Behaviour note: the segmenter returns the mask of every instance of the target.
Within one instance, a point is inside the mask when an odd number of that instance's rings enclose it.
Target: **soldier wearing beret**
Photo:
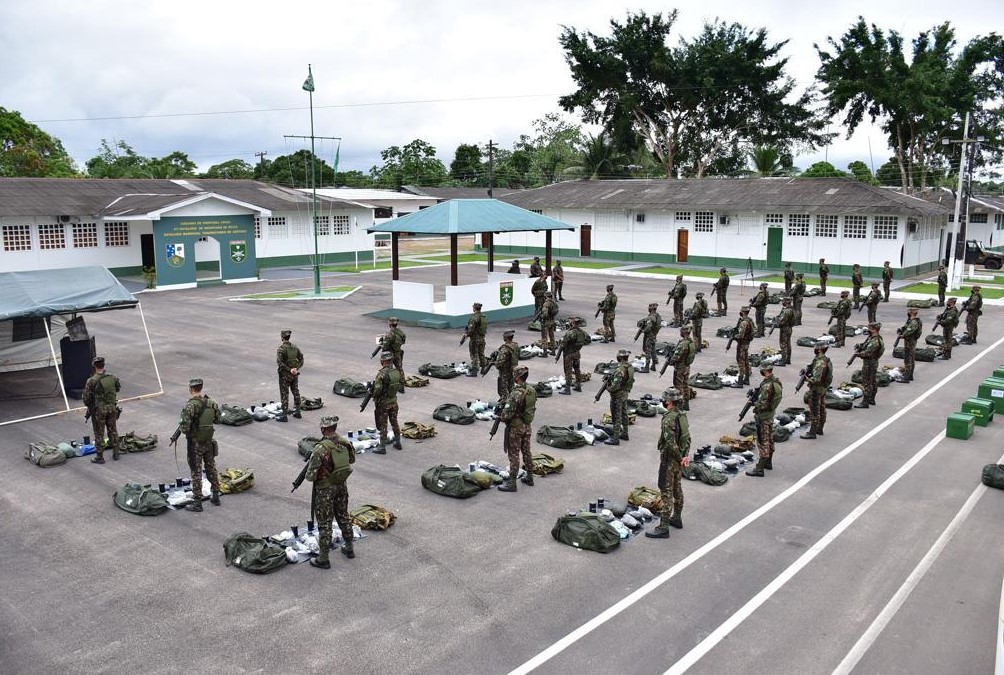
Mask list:
[[[103,453],[105,449],[105,440],[107,431],[108,446],[113,450],[113,459],[118,460],[120,456],[120,444],[117,429],[117,419],[118,415],[117,396],[121,387],[120,380],[115,376],[105,371],[105,357],[97,356],[91,361],[95,373],[86,381],[81,400],[87,408],[86,418],[91,418],[96,456],[90,461],[100,464],[104,463]]]
[[[398,407],[397,394],[405,388],[400,372],[393,366],[393,353],[385,351],[380,355],[381,367],[374,379],[373,389],[375,425],[379,431],[380,439],[380,445],[372,451],[376,454],[386,454],[388,420],[394,433],[393,447],[398,450],[402,450],[401,439],[401,433],[398,421]]]
[[[276,359],[278,373],[281,404],[284,412],[289,412],[288,400],[290,390],[293,394],[295,408],[291,414],[298,419],[302,417],[300,412],[301,398],[298,386],[298,379],[304,360],[302,351],[294,344],[290,342],[291,330],[281,330],[281,343],[277,350]]]
[[[185,507],[187,511],[202,512],[202,480],[203,466],[211,487],[211,504],[220,506],[220,485],[216,462],[218,446],[214,438],[214,425],[220,421],[220,409],[217,403],[202,393],[204,380],[196,378],[189,381],[189,389],[190,397],[181,411],[179,426],[171,437],[171,443],[175,444],[182,433],[187,437],[187,458],[191,474],[192,489],[194,502]]]
[[[329,553],[332,539],[332,521],[337,522],[344,540],[340,551],[348,558],[354,558],[352,522],[348,513],[348,493],[346,481],[352,470],[351,466],[355,461],[355,452],[351,442],[337,433],[338,416],[321,417],[320,424],[322,439],[314,447],[309,458],[305,478],[313,483],[312,505],[319,532],[318,541],[319,555],[310,561],[311,566],[323,569],[330,569]]]

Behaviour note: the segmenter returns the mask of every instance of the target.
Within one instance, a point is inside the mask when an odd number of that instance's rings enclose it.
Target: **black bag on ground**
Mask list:
[[[551,397],[554,392],[552,388],[549,383],[545,382],[538,382],[532,385],[534,388],[538,399],[543,398]]]
[[[718,390],[724,387],[717,372],[708,374],[697,373],[689,378],[688,385],[691,387],[710,390]]]
[[[536,441],[545,445],[561,449],[571,449],[581,447],[587,444],[586,439],[581,435],[566,427],[543,425],[536,431]]]
[[[456,466],[446,466],[441,464],[424,471],[421,477],[422,486],[426,489],[440,495],[463,499],[469,498],[480,492],[482,488],[472,480],[469,474]]]
[[[279,545],[245,532],[238,532],[230,537],[223,545],[224,555],[228,564],[248,572],[258,574],[266,574],[286,565],[287,561],[284,548]]]
[[[983,467],[981,479],[984,485],[994,488],[1004,490],[1004,465],[998,464],[989,464]]]
[[[333,392],[339,395],[352,398],[362,398],[366,396],[367,390],[367,384],[348,378],[343,378],[335,381],[333,387]]]
[[[468,409],[452,403],[448,403],[437,406],[433,413],[434,419],[451,423],[465,425],[472,424],[476,418],[474,412]]]
[[[607,553],[617,548],[620,544],[620,536],[614,528],[594,514],[568,514],[558,518],[556,523],[552,529],[552,537],[560,542],[582,550],[588,550]]]
[[[155,488],[134,483],[127,483],[113,494],[113,500],[116,506],[127,512],[143,516],[153,516],[158,515],[168,509],[168,503],[166,497]]]

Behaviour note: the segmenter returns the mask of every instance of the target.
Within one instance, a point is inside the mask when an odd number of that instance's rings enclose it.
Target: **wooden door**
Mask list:
[[[491,233],[487,232],[481,232],[481,248],[486,251],[490,245],[490,239]]]
[[[591,225],[587,224],[582,224],[580,227],[580,257],[587,257],[591,256]]]
[[[678,232],[676,262],[687,262],[688,258],[688,253],[689,231],[685,229],[679,229]]]

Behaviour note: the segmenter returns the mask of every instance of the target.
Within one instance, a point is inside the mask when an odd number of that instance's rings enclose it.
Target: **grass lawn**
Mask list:
[[[310,296],[314,295],[312,289],[305,289],[282,292],[252,294],[240,297],[244,299],[291,299]],[[322,296],[332,296],[343,295],[353,291],[358,287],[352,286],[336,286],[321,289]]]
[[[827,287],[853,288],[853,283],[848,279],[837,279],[830,277],[827,281]],[[773,275],[766,277],[757,279],[757,281],[765,281],[769,283],[784,283],[784,279],[783,275]],[[807,288],[818,286],[818,276],[804,278]],[[870,289],[870,285],[871,281],[864,279],[865,283],[862,287],[862,293],[866,289]]]
[[[375,269],[382,270],[391,269],[392,265],[391,261],[378,261],[375,268],[371,262],[362,263],[358,269],[353,265],[324,265],[320,267],[321,271],[328,272],[346,272],[350,273]],[[425,266],[431,263],[402,260],[399,263],[399,268]]]
[[[704,277],[717,279],[720,275],[718,271],[712,270],[679,268],[657,267],[648,267],[637,269],[632,271],[656,274],[676,276],[679,275]]]
[[[570,267],[597,269],[609,269],[623,266],[626,263],[612,262],[607,262],[583,260],[568,260],[562,259],[562,266],[567,268]]]
[[[457,255],[457,262],[487,262],[487,256],[479,253],[465,253]],[[422,261],[446,262],[450,261],[450,254],[441,254],[443,255],[421,256]],[[497,256],[495,260],[499,260]]]
[[[903,291],[930,295],[936,297],[938,288],[936,283],[919,283],[897,289]],[[1004,288],[989,288],[983,287],[981,294],[986,299],[999,299],[1004,297]],[[946,292],[946,296],[967,297],[971,294],[968,286],[956,291]]]

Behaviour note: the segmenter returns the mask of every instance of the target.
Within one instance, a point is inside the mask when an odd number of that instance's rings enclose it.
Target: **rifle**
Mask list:
[[[835,314],[831,314],[831,316],[828,321],[828,326],[831,325],[836,316]]]
[[[806,382],[808,373],[810,366],[806,366],[799,371],[799,377],[794,391],[797,393]]]
[[[899,328],[898,330],[897,328],[897,337],[894,343],[893,349],[895,350],[898,346],[900,342],[902,339],[902,334],[903,328]]]
[[[374,382],[367,382],[367,392],[364,398],[360,407],[360,412],[363,412],[371,400],[373,396],[374,390]]]
[[[600,306],[598,306],[598,308],[595,314],[594,315],[594,319],[599,317],[599,316],[602,311],[602,307]]]
[[[944,311],[936,317],[935,321],[934,328],[937,328],[941,326],[944,318],[945,313]]]
[[[971,298],[964,301],[963,302],[961,306],[961,311],[967,311],[969,305],[971,300]]]
[[[634,338],[634,341],[637,341],[639,337],[643,334],[644,330],[644,328],[640,327],[639,328]]]
[[[309,458],[305,458],[303,468],[293,481],[291,493],[298,489],[306,478],[306,474],[309,466]]]
[[[87,423],[93,415],[93,406],[87,406],[85,415],[84,422]]]
[[[558,348],[556,352],[555,358],[555,362],[556,364],[561,357],[563,353],[565,347],[562,343]]]
[[[739,421],[742,421],[745,415],[753,406],[760,393],[760,391],[763,385],[761,385],[753,389],[748,390],[747,395],[747,400],[739,416]]]
[[[864,302],[862,302],[858,307],[857,311],[860,313],[863,308],[865,307],[866,303]]]
[[[501,417],[496,413],[494,418],[493,425],[490,431],[489,436],[489,441],[493,440],[494,435],[497,433],[501,420]],[[500,398],[496,405],[496,409],[500,412],[502,408],[504,403]]]
[[[856,358],[860,358],[860,350],[862,345],[860,344],[855,346],[855,351],[847,363],[847,368],[851,365]]]
[[[777,326],[777,320],[775,317],[775,320],[767,334],[768,338],[771,336]]]
[[[608,374],[603,377],[603,383],[601,387],[595,396],[594,402],[598,402],[608,387],[611,379],[611,374]]]
[[[383,341],[381,340],[376,346],[371,354],[371,359],[375,357],[383,348]]]
[[[660,379],[664,374],[668,368],[672,363],[673,359],[668,357],[665,361],[663,366],[660,372]]]
[[[482,367],[480,373],[481,377],[485,376],[493,366],[496,366],[496,362],[498,355],[498,349],[489,356],[486,365]]]
[[[737,323],[733,331],[732,335],[729,339],[727,343],[726,350],[728,352],[736,338],[740,324],[742,320],[741,318]]]
[[[465,329],[465,331],[459,343],[460,346],[463,346],[467,340],[469,336],[469,329]]]

